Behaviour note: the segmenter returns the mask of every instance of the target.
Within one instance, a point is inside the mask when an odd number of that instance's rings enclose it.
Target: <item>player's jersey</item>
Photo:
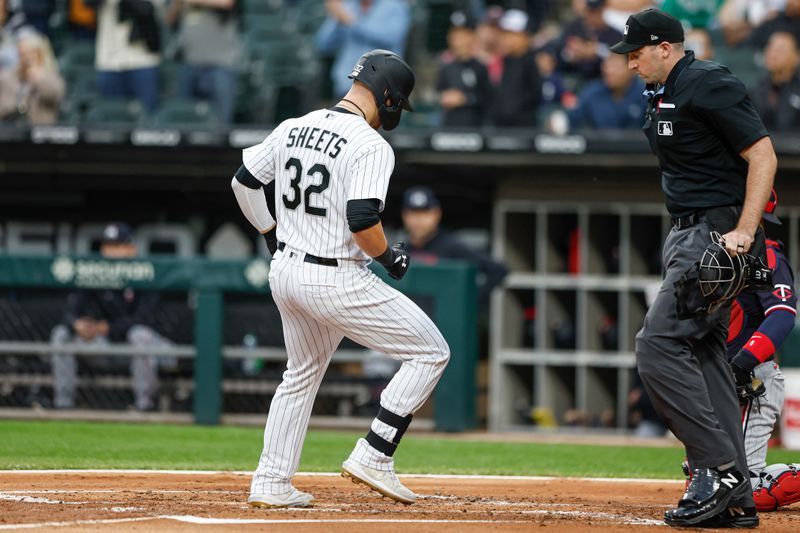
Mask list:
[[[781,242],[767,240],[767,254],[768,266],[773,269],[773,290],[758,292],[744,292],[738,295],[732,305],[727,343],[728,357],[733,357],[751,338],[771,313],[780,310],[787,311],[796,316],[797,299],[794,287],[794,276],[787,259],[783,253]]]
[[[303,252],[324,258],[365,260],[369,258],[356,244],[349,229],[346,213],[347,201],[359,199],[378,199],[382,210],[395,160],[391,146],[360,116],[339,108],[316,110],[304,116],[284,121],[260,144],[243,150],[243,162],[248,171],[265,185],[275,179],[275,199],[278,241]]]

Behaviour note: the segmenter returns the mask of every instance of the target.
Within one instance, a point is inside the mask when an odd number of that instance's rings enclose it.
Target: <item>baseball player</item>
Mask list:
[[[773,271],[773,289],[769,291],[741,293],[733,302],[727,342],[728,355],[734,374],[743,410],[743,434],[754,499],[758,511],[773,511],[778,507],[800,501],[800,477],[797,465],[778,464],[767,467],[766,460],[769,439],[783,406],[784,396],[784,378],[774,358],[775,352],[792,330],[795,323],[797,299],[794,287],[794,275],[782,248],[782,242],[767,240],[767,264]],[[781,223],[774,213],[778,201],[774,188],[763,215],[765,221],[777,224]]]
[[[413,416],[430,395],[449,359],[449,346],[429,317],[401,293],[384,283],[366,267],[373,259],[383,265],[394,279],[401,279],[409,267],[409,256],[401,243],[389,247],[379,218],[394,165],[393,149],[375,130],[396,128],[403,109],[413,111],[409,99],[415,81],[412,70],[398,55],[384,50],[372,50],[361,57],[348,77],[354,80],[348,94],[335,106],[282,122],[261,144],[244,150],[242,164],[231,183],[244,216],[265,236],[273,258],[269,279],[273,296],[281,314],[288,360],[283,379],[272,401],[265,429],[263,452],[252,480],[249,504],[258,507],[306,507],[314,498],[292,486],[316,393],[333,353],[344,336],[403,362],[381,396],[380,409],[366,437],[358,440],[348,459],[343,462],[341,474],[403,504],[413,503],[417,496],[400,482],[394,471],[393,455]],[[274,182],[275,218],[270,213],[261,187]]]

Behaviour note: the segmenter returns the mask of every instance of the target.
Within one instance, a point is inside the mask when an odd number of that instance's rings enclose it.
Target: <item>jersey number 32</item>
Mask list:
[[[312,178],[317,175],[321,176],[321,181],[317,184],[308,185],[301,194],[300,183],[303,173],[302,163],[296,158],[290,158],[285,165],[286,170],[294,169],[294,174],[290,181],[291,197],[287,194],[282,195],[283,204],[287,209],[294,210],[298,207],[303,199],[305,213],[317,216],[326,216],[327,212],[327,208],[316,207],[311,204],[311,194],[320,194],[328,188],[330,180],[330,173],[325,165],[318,163],[314,165],[308,170],[307,175]]]

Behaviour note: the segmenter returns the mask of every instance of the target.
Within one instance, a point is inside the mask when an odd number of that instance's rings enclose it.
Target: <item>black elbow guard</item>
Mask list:
[[[247,169],[244,165],[241,165],[234,175],[235,179],[245,186],[251,189],[258,189],[262,187],[263,183],[256,179]]]
[[[356,233],[371,227],[380,222],[379,209],[380,205],[380,201],[376,199],[360,199],[358,200],[351,200],[347,202],[347,217],[349,228],[352,233]]]

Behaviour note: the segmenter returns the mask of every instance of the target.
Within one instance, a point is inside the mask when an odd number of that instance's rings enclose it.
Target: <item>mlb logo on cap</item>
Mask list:
[[[621,54],[627,54],[645,46],[656,44],[663,42],[675,43],[684,41],[684,31],[681,22],[675,17],[657,9],[650,8],[630,16],[626,23],[622,41],[610,47],[610,51]]]

